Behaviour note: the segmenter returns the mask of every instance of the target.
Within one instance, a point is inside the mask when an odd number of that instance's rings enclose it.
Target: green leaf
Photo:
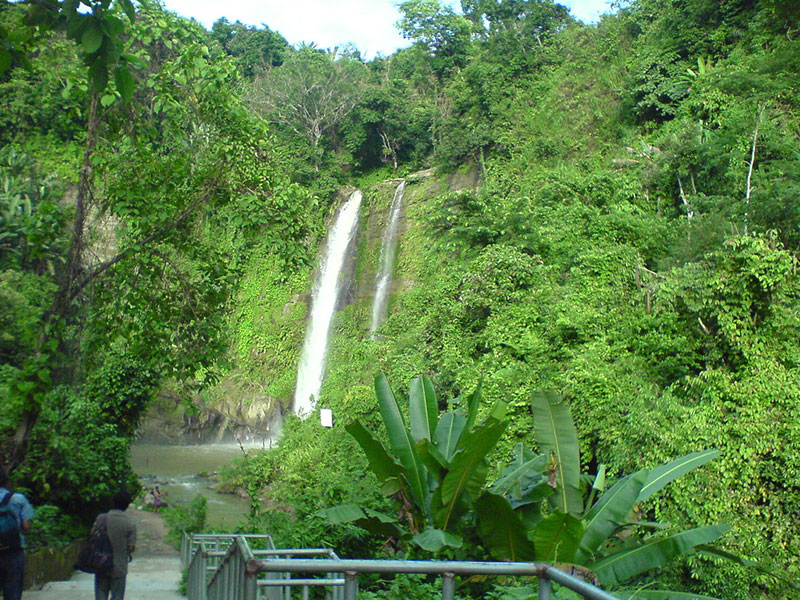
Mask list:
[[[103,40],[103,33],[101,28],[98,23],[92,22],[83,32],[81,39],[83,50],[88,54],[96,53],[101,47]]]
[[[449,463],[457,449],[460,438],[465,428],[466,420],[460,412],[456,411],[452,411],[446,413],[440,418],[434,433],[434,442],[440,452]]]
[[[136,12],[135,14],[135,9],[131,0],[120,0],[120,4],[123,10],[128,17],[131,23],[135,23]]]
[[[36,382],[26,381],[21,381],[16,384],[17,389],[24,394],[26,394],[33,390],[36,386]]]
[[[77,13],[66,16],[66,33],[68,38],[78,41],[86,30],[91,20],[91,16],[87,14]]]
[[[502,421],[505,419],[507,412],[508,406],[506,402],[502,401],[497,401],[491,410],[486,420]],[[468,425],[472,426],[468,422]]]
[[[357,505],[351,504],[344,504],[321,510],[316,514],[327,519],[333,524],[337,524],[349,523],[366,516],[362,508]]]
[[[438,483],[440,484],[447,471],[447,461],[429,440],[423,439],[418,442],[415,446],[418,454],[430,473],[434,475]]]
[[[476,496],[484,484],[488,469],[486,462],[486,456],[496,445],[507,426],[507,422],[488,422],[477,430],[468,434],[463,441],[460,449],[453,458],[450,464],[450,469],[441,484],[441,490],[442,504],[445,508],[444,527],[446,529],[451,517],[452,512],[457,502],[465,492]]]
[[[499,495],[487,492],[482,494],[476,502],[475,509],[479,527],[479,534],[483,543],[495,559],[499,560],[520,561],[533,561],[535,557],[534,546],[526,536],[526,528],[518,516],[504,497]]]
[[[574,557],[584,530],[582,522],[576,516],[556,510],[550,515],[543,519],[535,528],[533,538],[535,549],[535,557],[537,561],[554,562],[574,562]]]
[[[746,567],[760,567],[761,565],[754,561],[744,558],[740,556],[723,550],[713,546],[703,544],[695,547],[695,550],[699,553],[724,559]]]
[[[704,450],[698,452],[692,453],[655,468],[650,471],[649,476],[638,497],[638,502],[644,501],[673,480],[694,469],[720,456],[721,452],[717,450]]]
[[[548,457],[544,455],[538,455],[525,460],[525,449],[523,444],[519,443],[515,448],[515,459],[505,467],[500,478],[495,481],[491,487],[492,492],[496,494],[506,494],[513,486],[518,485],[522,488],[526,487],[525,482],[530,483],[541,478],[542,471],[546,468],[548,461]],[[530,474],[536,474],[535,478],[527,477]]]
[[[412,538],[411,541],[426,551],[436,552],[445,547],[460,548],[463,544],[462,538],[457,535],[438,529],[427,529]]]
[[[409,410],[411,434],[415,442],[424,439],[431,440],[437,424],[438,410],[434,389],[429,379],[424,376],[417,376],[412,379],[409,392]]]
[[[406,534],[398,527],[396,518],[370,509],[364,509],[354,504],[346,504],[323,509],[316,514],[327,519],[332,523],[336,525],[351,523],[381,537],[401,537]]]
[[[585,531],[575,558],[577,563],[582,564],[592,556],[613,533],[618,527],[626,522],[637,501],[638,495],[648,474],[645,468],[620,480],[610,489],[591,507],[584,520]]]
[[[112,105],[116,100],[116,96],[113,94],[104,94],[100,99],[100,104],[104,107],[108,107]]]
[[[467,399],[467,413],[466,426],[467,430],[471,430],[476,421],[482,393],[482,378],[475,390]]]
[[[692,553],[696,546],[709,543],[723,535],[730,529],[727,525],[713,525],[688,530],[666,537],[655,536],[640,545],[622,550],[612,555],[588,564],[587,567],[596,573],[601,583],[608,585],[616,585],[647,570],[663,566],[675,559]]]
[[[134,54],[122,54],[120,58],[124,61],[132,64],[138,68],[143,68],[147,66],[147,62],[140,57]]]
[[[582,515],[583,505],[580,489],[580,456],[577,436],[567,403],[554,393],[550,392],[534,391],[532,397],[535,435],[541,450],[545,455],[553,454],[556,462],[556,494],[551,497],[551,502],[558,510],[575,515]]]
[[[399,477],[404,471],[402,466],[387,451],[382,444],[372,432],[367,429],[357,420],[345,426],[346,431],[357,441],[366,454],[370,468],[377,477],[379,481],[386,481],[390,479]]]
[[[108,72],[105,63],[98,61],[96,61],[89,67],[88,74],[93,87],[96,92],[101,92],[106,88],[108,81]]]
[[[393,393],[384,374],[379,374],[375,380],[376,393],[384,423],[388,433],[391,449],[406,471],[406,475],[412,496],[420,510],[424,512],[427,505],[428,489],[425,483],[427,479],[427,473],[425,468],[417,454]]]
[[[0,47],[0,75],[4,74],[10,67],[12,61],[12,57],[11,53],[4,49]]]
[[[23,27],[17,27],[12,29],[7,33],[6,37],[8,41],[14,44],[21,44],[26,42],[30,39],[32,34],[30,29]],[[0,36],[2,33],[0,31]]]
[[[134,91],[135,85],[133,76],[127,68],[119,66],[115,69],[114,73],[116,86],[122,97],[125,102],[130,101]]]
[[[599,464],[598,471],[594,478],[590,492],[589,498],[587,500],[584,507],[586,513],[592,507],[597,493],[602,493],[605,487],[606,477],[606,466],[603,464]]]

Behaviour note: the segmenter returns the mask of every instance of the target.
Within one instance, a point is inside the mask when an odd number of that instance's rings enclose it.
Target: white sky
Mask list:
[[[186,17],[193,17],[208,28],[218,19],[224,16],[231,22],[240,21],[248,25],[260,26],[265,23],[270,29],[279,31],[292,45],[302,42],[312,42],[321,48],[331,48],[352,42],[368,60],[378,53],[389,55],[400,47],[409,46],[408,41],[403,39],[393,25],[400,17],[395,0],[163,0],[166,8]],[[587,22],[595,22],[602,13],[610,11],[610,0],[557,0],[562,4],[568,6],[575,17]],[[460,6],[459,0],[446,0],[447,4],[456,7]]]

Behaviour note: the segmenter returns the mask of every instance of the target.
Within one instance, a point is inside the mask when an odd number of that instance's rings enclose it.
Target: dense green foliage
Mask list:
[[[552,0],[464,0],[459,12],[436,0],[402,1],[399,27],[412,46],[366,62],[356,49],[291,48],[275,31],[219,20],[209,32],[150,3],[95,1],[87,14],[59,2],[0,6],[0,426],[15,466],[14,478],[36,500],[74,511],[78,493],[89,499],[88,510],[131,475],[125,455],[138,420],[161,383],[210,400],[230,393],[249,403],[256,394],[287,410],[290,404],[315,251],[341,187],[358,183],[366,191],[351,300],[337,315],[320,405],[333,409],[340,425],[356,418],[375,432],[380,424],[370,381],[381,370],[402,399],[413,375],[424,372],[435,384],[442,413],[483,377],[480,421],[498,399],[508,406],[508,424],[488,458],[492,477],[520,442],[534,442],[535,419],[528,406],[532,389],[559,389],[569,403],[578,434],[582,472],[595,473],[603,463],[612,480],[704,448],[718,448],[722,456],[641,504],[642,518],[688,529],[729,522],[726,547],[796,581],[800,570],[800,427],[800,313],[797,253],[800,243],[800,105],[800,10],[794,0],[634,0],[593,27],[580,24]],[[337,544],[345,555],[373,555],[396,549],[354,527],[332,531],[317,512],[343,502],[386,512],[390,508],[343,427],[320,431],[313,419],[287,422],[279,447],[238,467],[232,477],[255,497],[252,528],[268,527],[288,544]],[[649,575],[663,585],[726,598],[791,598],[785,582],[711,558],[697,556]],[[373,339],[367,333],[379,244],[394,185],[375,182],[431,166],[439,172],[409,176],[387,320]],[[385,589],[424,596],[428,584],[400,578]]]
[[[641,574],[698,551],[727,557],[709,544],[729,531],[727,525],[715,525],[674,532],[667,523],[640,522],[638,506],[675,479],[719,456],[719,451],[701,450],[650,470],[644,468],[620,479],[607,490],[604,464],[596,475],[588,478],[592,485],[581,485],[579,441],[567,405],[555,394],[535,391],[532,398],[535,435],[541,454],[535,455],[520,442],[514,450],[512,461],[499,469],[498,478],[489,486],[486,481],[488,470],[487,457],[509,424],[504,403],[497,403],[483,424],[475,426],[480,399],[480,387],[453,410],[439,416],[435,392],[429,378],[416,376],[410,384],[408,425],[384,376],[376,376],[375,391],[390,445],[386,446],[357,420],[346,428],[362,448],[385,494],[394,500],[397,517],[351,504],[326,509],[325,516],[336,525],[353,522],[378,536],[413,544],[431,552],[456,548],[467,558],[480,559],[485,552],[498,560],[551,562],[585,566],[584,576],[597,583],[616,586],[644,583]]]

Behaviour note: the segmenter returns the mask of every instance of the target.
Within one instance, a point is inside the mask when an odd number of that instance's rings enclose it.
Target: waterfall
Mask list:
[[[347,253],[348,248],[357,228],[359,209],[362,198],[361,191],[355,190],[341,208],[337,217],[333,228],[329,233],[326,248],[320,264],[318,276],[313,289],[311,311],[299,365],[293,405],[293,412],[300,417],[307,416],[314,409],[314,401],[318,397],[323,379],[330,327],[341,289],[340,275]]]
[[[389,288],[391,282],[392,270],[397,239],[397,233],[400,212],[404,195],[405,185],[405,179],[396,188],[390,211],[390,216],[382,240],[379,269],[376,280],[376,289],[373,304],[370,331],[371,337],[375,339],[375,332],[382,323],[386,315],[386,306]]]

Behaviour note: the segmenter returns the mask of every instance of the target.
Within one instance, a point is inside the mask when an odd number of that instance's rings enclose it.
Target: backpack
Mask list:
[[[104,575],[110,574],[113,569],[114,564],[113,557],[113,548],[110,539],[107,534],[107,528],[104,520],[92,534],[80,552],[74,568],[89,573]]]
[[[20,531],[20,526],[16,516],[13,512],[10,503],[13,493],[9,491],[0,503],[0,554],[9,554],[17,552],[22,549]]]

